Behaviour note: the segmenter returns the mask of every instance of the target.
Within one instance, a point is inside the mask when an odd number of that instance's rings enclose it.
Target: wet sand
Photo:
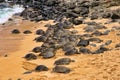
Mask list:
[[[6,25],[6,26],[0,33],[0,44],[3,46],[0,46],[0,80],[15,80],[19,79],[24,80],[119,80],[120,78],[120,50],[113,49],[115,50],[105,52],[101,54],[91,55],[93,54],[82,54],[70,56],[64,56],[63,51],[58,49],[57,54],[54,58],[48,59],[42,59],[40,56],[37,60],[27,61],[23,58],[23,56],[31,51],[34,47],[39,46],[40,46],[41,43],[36,43],[34,40],[33,42],[34,38],[38,35],[35,35],[35,31],[40,28],[41,29],[45,30],[47,29],[43,26],[46,25],[44,24],[51,23],[51,21],[43,22],[36,23],[27,21],[22,21],[17,25],[13,24],[10,26]],[[67,57],[71,58],[75,60],[75,62],[68,65],[67,66],[73,70],[68,74],[64,74],[54,73],[53,74],[52,69],[54,66],[53,64],[55,60],[60,58],[62,57]],[[115,46],[115,44],[120,43],[120,36],[116,36],[117,31],[111,31],[109,35],[105,36],[100,36],[99,38],[103,39],[104,41],[108,40],[112,40],[113,42],[107,47],[112,48],[116,47]],[[33,72],[30,74],[22,74],[28,70],[31,70],[35,68],[36,66],[41,64],[43,64],[49,67],[50,70],[46,72]],[[73,28],[79,31],[79,35],[83,33],[82,30],[85,26],[86,25],[80,25]],[[11,30],[15,29],[13,28],[16,28],[20,30],[21,32],[20,34],[14,35],[16,34],[11,34]],[[107,27],[110,28],[116,25],[117,26],[120,24],[118,23],[113,23],[109,24],[106,24]],[[27,29],[32,31],[34,33],[30,34],[23,34],[22,32]],[[99,20],[95,22],[104,22],[104,20]],[[7,57],[3,56],[7,54],[8,55]],[[92,49],[91,46],[90,49]]]

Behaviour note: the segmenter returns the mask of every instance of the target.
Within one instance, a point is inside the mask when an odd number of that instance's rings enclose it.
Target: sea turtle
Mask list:
[[[32,52],[33,52],[37,53],[41,51],[41,47],[36,47],[34,48],[33,48]]]
[[[47,67],[44,65],[38,65],[35,69],[35,71],[39,72],[42,71],[48,71],[49,70],[48,67]]]
[[[13,35],[14,34],[19,34],[21,32],[17,29],[15,29],[11,31]]]
[[[71,70],[68,68],[64,66],[56,66],[53,68],[53,72],[60,73],[69,73]]]
[[[30,34],[33,33],[29,30],[26,30],[22,33],[26,34]]]
[[[42,29],[38,29],[36,32],[37,35],[43,35],[45,33]]]
[[[71,60],[70,58],[61,58],[57,60],[54,62],[54,65],[67,65],[71,63],[71,62],[75,62],[75,60]]]
[[[26,54],[24,58],[27,60],[36,59],[37,59],[37,56],[36,55],[32,53],[27,53],[29,54]]]

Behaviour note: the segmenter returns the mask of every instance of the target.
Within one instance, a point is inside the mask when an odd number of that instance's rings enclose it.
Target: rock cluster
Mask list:
[[[117,5],[118,4],[111,0],[107,1],[109,0],[37,0],[33,3],[31,3],[28,1],[26,5],[25,4],[26,8],[22,13],[21,16],[32,21],[36,21],[37,22],[43,20],[49,20],[51,19],[56,21],[60,21],[64,18],[76,18],[80,16],[85,17],[90,17],[91,19],[92,20],[100,18],[107,18],[116,19],[120,18],[119,11],[120,13],[120,10],[119,9],[114,11],[106,8],[113,5]],[[79,21],[74,22],[73,20],[74,25],[75,24],[81,23],[81,21],[77,20]]]

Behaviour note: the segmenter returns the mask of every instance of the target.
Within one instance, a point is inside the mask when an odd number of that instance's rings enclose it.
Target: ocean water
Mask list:
[[[14,14],[20,13],[25,9],[21,6],[19,5],[15,5],[11,7],[0,8],[0,24],[2,24],[6,22],[7,20],[8,22],[8,19],[12,17]]]

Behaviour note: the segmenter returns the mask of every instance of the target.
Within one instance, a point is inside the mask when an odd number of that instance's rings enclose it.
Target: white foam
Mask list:
[[[24,9],[22,6],[18,5],[14,5],[12,8],[8,8],[0,9],[0,24],[2,24],[6,22],[7,21],[9,21],[7,20],[13,16],[13,15],[17,13],[21,13]]]

